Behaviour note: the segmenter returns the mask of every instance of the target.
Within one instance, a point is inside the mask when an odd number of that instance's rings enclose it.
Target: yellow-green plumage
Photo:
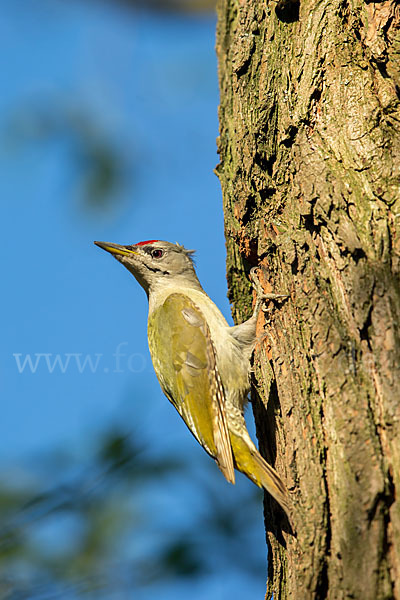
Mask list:
[[[219,366],[209,326],[203,313],[189,296],[183,293],[171,293],[149,314],[148,329],[149,346],[155,370],[163,391],[175,407],[192,433],[208,453],[212,456],[227,479],[234,484],[234,466],[246,475],[257,485],[268,490],[288,513],[286,491],[278,475],[259,453],[248,434],[243,414],[243,396],[248,386],[247,368],[243,377],[242,362],[235,364],[234,355],[229,356],[228,340],[222,340],[230,363],[221,365],[224,379],[229,381],[230,389],[225,392],[219,371]],[[221,315],[219,326],[225,326],[227,333],[230,328]],[[199,303],[199,293],[189,291],[190,296],[195,296]],[[206,301],[212,302],[204,293]]]
[[[290,518],[287,492],[277,473],[262,457],[248,434],[243,412],[249,390],[250,359],[254,346],[258,311],[261,305],[261,300],[259,295],[253,317],[240,325],[231,328],[219,310],[204,291],[197,278],[189,252],[181,246],[162,241],[153,240],[130,246],[122,246],[101,242],[97,244],[114,255],[135,277],[146,292],[149,300],[148,339],[154,367],[164,393],[175,407],[196,439],[215,460],[228,481],[235,483],[234,467],[242,472],[260,487],[264,487],[282,506]]]
[[[207,324],[201,312],[187,296],[179,293],[173,293],[149,316],[148,331],[149,347],[156,373],[164,392],[178,411],[192,433],[209,454],[216,459],[218,464],[228,480],[234,482],[234,470],[230,439],[224,411],[224,390],[217,370],[215,352]]]

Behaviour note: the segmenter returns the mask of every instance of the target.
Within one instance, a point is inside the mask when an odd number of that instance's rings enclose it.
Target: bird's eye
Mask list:
[[[163,252],[161,249],[154,249],[151,254],[152,258],[158,259],[162,257],[164,253]]]

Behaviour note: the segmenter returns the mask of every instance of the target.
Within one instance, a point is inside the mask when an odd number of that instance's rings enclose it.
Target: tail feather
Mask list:
[[[283,509],[290,520],[290,509],[287,491],[282,481],[277,473],[264,459],[257,450],[253,455],[254,460],[260,468],[260,473],[261,485],[270,493]],[[246,473],[247,474],[251,479],[251,474]]]
[[[281,506],[290,520],[290,509],[287,491],[277,472],[267,463],[257,450],[250,438],[246,440],[241,436],[236,435],[230,432],[235,462],[237,469],[242,472],[260,487],[265,488]]]

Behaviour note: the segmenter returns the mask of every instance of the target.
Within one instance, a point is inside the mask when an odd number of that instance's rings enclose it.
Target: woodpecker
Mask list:
[[[122,245],[95,241],[96,245],[110,253],[130,271],[146,292],[149,303],[148,328],[148,342],[154,368],[163,392],[174,406],[195,438],[214,460],[228,481],[235,484],[234,468],[238,469],[257,485],[267,490],[283,508],[290,519],[288,496],[284,485],[275,470],[261,456],[248,433],[244,417],[244,409],[250,389],[250,360],[256,340],[256,321],[264,297],[259,289],[254,312],[250,319],[237,326],[229,326],[222,314],[203,289],[196,274],[192,256],[194,251],[188,250],[181,245],[158,240],[149,240],[130,245]]]

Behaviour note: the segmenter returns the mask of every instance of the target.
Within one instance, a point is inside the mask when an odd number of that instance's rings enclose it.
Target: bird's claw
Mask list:
[[[258,268],[253,266],[249,273],[253,288],[256,292],[257,298],[258,301],[265,300],[270,300],[275,301],[285,299],[290,296],[287,294],[276,294],[270,293],[266,294],[263,289],[258,278],[256,273]]]

